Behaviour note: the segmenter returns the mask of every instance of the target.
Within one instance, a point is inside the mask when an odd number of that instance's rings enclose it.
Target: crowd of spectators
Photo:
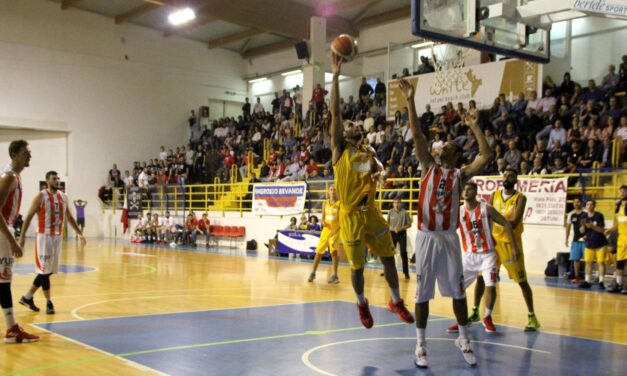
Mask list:
[[[490,109],[478,109],[473,99],[467,103],[449,103],[435,111],[427,105],[424,112],[419,114],[422,131],[429,137],[431,152],[436,156],[446,140],[455,140],[463,149],[462,164],[471,162],[478,153],[478,142],[463,120],[466,113],[474,113],[480,120],[480,124],[496,156],[482,173],[488,175],[502,174],[506,168],[516,168],[523,174],[536,175],[575,172],[578,168],[612,167],[612,147],[619,145],[622,160],[625,161],[627,138],[627,117],[624,103],[626,84],[627,56],[624,56],[618,72],[612,65],[598,87],[593,79],[584,86],[571,80],[569,73],[564,73],[561,84],[555,84],[549,75],[544,79],[542,97],[535,92],[520,93],[513,99],[504,94],[498,95]],[[157,183],[169,184],[210,183],[216,176],[223,180],[249,178],[248,167],[253,163],[261,169],[252,180],[266,182],[332,178],[330,126],[331,119],[327,104],[328,92],[318,85],[309,98],[303,98],[299,87],[276,94],[270,108],[265,108],[258,97],[252,105],[247,98],[240,116],[215,120],[189,145],[167,150],[162,146],[160,152],[146,162],[135,162],[133,168],[121,174],[115,166],[108,175],[112,186],[146,186]],[[345,129],[358,128],[362,130],[366,141],[376,150],[388,178],[420,177],[420,166],[417,162],[406,108],[396,112],[393,121],[386,120],[386,86],[381,80],[373,88],[364,77],[356,99],[353,95],[341,99],[341,110]],[[408,182],[385,181],[385,187],[397,190],[385,193],[384,199],[405,198]],[[299,118],[304,99],[308,106],[303,119]],[[195,113],[191,113],[190,126],[196,123]]]

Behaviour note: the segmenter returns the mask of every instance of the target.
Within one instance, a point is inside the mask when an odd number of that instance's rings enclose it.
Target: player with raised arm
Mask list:
[[[460,199],[463,184],[482,170],[494,156],[474,115],[467,115],[464,120],[475,136],[479,146],[479,154],[471,163],[459,169],[457,163],[462,154],[462,148],[453,141],[446,142],[440,152],[440,163],[436,163],[434,157],[429,153],[427,140],[421,129],[414,102],[415,89],[407,80],[401,79],[399,86],[407,102],[409,110],[409,123],[415,143],[416,155],[421,167],[421,178],[418,208],[418,230],[415,243],[417,286],[415,310],[416,314],[417,339],[415,364],[419,367],[427,367],[426,334],[426,327],[429,314],[429,300],[434,298],[436,279],[442,295],[453,298],[453,309],[459,325],[459,337],[455,342],[468,364],[475,365],[476,361],[467,332],[468,316],[460,244],[456,230],[458,226]]]
[[[394,260],[395,251],[388,225],[375,204],[376,184],[382,167],[376,160],[373,150],[362,144],[363,134],[358,129],[350,130],[345,136],[341,118],[338,80],[343,59],[332,52],[333,66],[333,75],[330,110],[332,118],[331,123],[332,159],[335,172],[334,181],[340,204],[339,224],[342,243],[351,268],[351,282],[358,301],[357,304],[360,320],[367,329],[374,325],[368,302],[364,294],[364,277],[365,251],[367,246],[373,255],[379,256],[384,268],[386,281],[390,288],[391,298],[388,303],[388,310],[397,314],[404,322],[413,323],[414,319],[400,296],[398,276]]]

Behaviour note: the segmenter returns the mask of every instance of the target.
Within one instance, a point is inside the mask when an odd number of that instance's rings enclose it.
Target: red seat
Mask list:
[[[229,237],[237,237],[237,227],[233,226],[228,226],[228,230],[227,235]]]
[[[242,226],[238,226],[240,227],[237,227],[237,231],[238,237],[244,237],[246,234],[246,228]]]
[[[223,236],[223,227],[218,225],[214,226],[211,227],[214,227],[215,232],[212,233],[213,236]]]

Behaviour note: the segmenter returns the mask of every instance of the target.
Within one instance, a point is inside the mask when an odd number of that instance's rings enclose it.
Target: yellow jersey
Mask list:
[[[618,235],[621,240],[627,241],[627,216],[625,213],[626,207],[625,209],[626,203],[622,203],[618,206],[618,210],[615,214],[615,223],[617,227]]]
[[[324,215],[323,219],[324,225],[329,227],[332,229],[339,227],[339,217],[340,203],[338,199],[331,205],[330,200],[326,200],[324,206]]]
[[[506,199],[503,198],[503,189],[499,189],[493,194],[492,206],[509,221],[511,222],[515,217],[516,206],[519,199],[523,196],[521,192],[515,191],[512,196]],[[497,223],[493,223],[493,235],[496,240],[509,243],[509,239],[503,227]],[[514,234],[517,239],[520,239],[523,229],[523,224],[521,220],[518,225],[513,230]]]
[[[372,178],[372,172],[373,160],[371,155],[362,149],[357,148],[351,144],[347,144],[339,159],[334,166],[334,180],[336,189],[342,208],[349,210],[355,209],[359,206],[365,206],[374,205],[376,188],[376,184]]]

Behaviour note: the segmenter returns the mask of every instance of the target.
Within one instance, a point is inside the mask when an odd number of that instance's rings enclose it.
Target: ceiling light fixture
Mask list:
[[[254,83],[263,81],[267,80],[267,77],[259,77],[261,78],[252,79],[247,82],[249,83]]]
[[[184,8],[173,12],[168,15],[168,20],[172,25],[177,26],[187,23],[196,18],[195,12],[190,8]]]
[[[298,69],[299,70],[294,70],[282,73],[281,74],[283,77],[302,73],[302,70]]]

